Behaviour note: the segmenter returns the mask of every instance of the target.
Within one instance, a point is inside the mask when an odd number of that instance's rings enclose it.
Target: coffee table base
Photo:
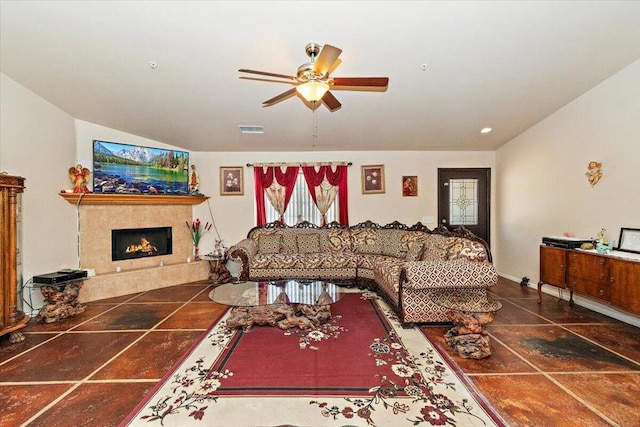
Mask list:
[[[314,306],[303,304],[271,304],[271,305],[235,307],[231,309],[231,313],[226,323],[228,328],[242,328],[244,332],[249,332],[254,325],[261,325],[276,326],[283,330],[297,327],[301,329],[309,329],[317,327],[327,322],[331,319],[331,314],[330,305],[322,305]]]

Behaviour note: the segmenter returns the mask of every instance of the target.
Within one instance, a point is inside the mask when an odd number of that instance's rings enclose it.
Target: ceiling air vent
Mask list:
[[[243,134],[263,134],[264,130],[263,126],[259,125],[240,125],[238,126]]]

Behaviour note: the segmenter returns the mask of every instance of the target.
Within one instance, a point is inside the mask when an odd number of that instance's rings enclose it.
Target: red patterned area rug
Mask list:
[[[418,329],[402,329],[394,312],[375,294],[353,292],[332,306],[333,319],[319,329],[306,331],[296,329],[284,331],[275,327],[257,326],[247,333],[226,328],[226,315],[213,325],[176,366],[126,419],[123,425],[202,426],[424,426],[439,425],[462,426],[483,426],[506,425],[462,372],[445,361]]]

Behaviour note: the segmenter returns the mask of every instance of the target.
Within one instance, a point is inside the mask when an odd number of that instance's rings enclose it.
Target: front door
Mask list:
[[[438,168],[438,223],[453,229],[461,225],[469,230],[484,240],[489,244],[490,232],[490,168]]]

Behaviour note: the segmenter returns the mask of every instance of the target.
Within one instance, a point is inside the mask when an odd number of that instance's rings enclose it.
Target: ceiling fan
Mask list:
[[[332,88],[346,90],[386,90],[389,81],[388,77],[329,77],[330,72],[338,65],[338,58],[343,50],[327,44],[321,47],[318,43],[308,43],[305,48],[306,54],[311,58],[311,62],[302,65],[298,68],[296,76],[286,75],[240,68],[239,72],[254,74],[288,80],[283,83],[295,84],[295,87],[263,102],[264,107],[270,106],[298,93],[307,101],[314,105],[321,100],[332,113],[340,108],[341,104],[329,90]],[[273,82],[275,80],[264,80]],[[240,77],[246,79],[249,77]]]

